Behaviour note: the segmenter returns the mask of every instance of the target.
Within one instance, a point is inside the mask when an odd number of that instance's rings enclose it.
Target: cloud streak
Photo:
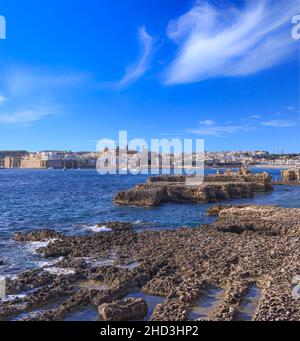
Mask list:
[[[201,126],[197,129],[188,129],[187,132],[196,135],[210,136],[219,137],[225,137],[229,135],[231,135],[240,131],[245,131],[246,129],[245,127],[238,125],[233,125],[229,124],[231,125],[217,125],[205,126]]]
[[[141,52],[139,59],[132,65],[128,67],[125,75],[119,83],[118,86],[119,88],[123,88],[137,81],[149,70],[152,57],[155,43],[155,39],[147,33],[146,29],[144,26],[139,29],[139,40]]]
[[[187,133],[201,136],[224,137],[237,133],[245,132],[251,132],[255,131],[264,130],[268,128],[291,128],[299,126],[299,120],[279,120],[275,119],[267,120],[262,120],[262,117],[258,115],[248,116],[249,119],[245,120],[243,124],[235,124],[231,122],[227,122],[227,124],[219,124],[214,121],[210,120],[204,120],[199,122],[200,124],[198,128],[194,129],[187,129],[186,131]]]
[[[40,106],[35,108],[24,110],[19,110],[11,111],[7,113],[2,113],[0,116],[0,123],[5,124],[11,124],[24,126],[28,126],[32,124],[34,122],[42,120],[42,119],[51,115],[60,115],[61,113],[57,107],[44,107]]]
[[[0,96],[0,106],[6,102],[6,97],[5,97],[1,95]]]
[[[27,127],[36,122],[51,116],[61,116],[67,112],[66,106],[61,104],[63,102],[62,95],[87,80],[87,75],[78,73],[60,74],[51,73],[40,70],[21,67],[15,67],[12,69],[9,68],[0,83],[0,87],[1,93],[6,95],[0,95],[0,124],[15,125]]]
[[[262,127],[263,126],[269,127],[282,128],[286,128],[293,127],[297,125],[296,122],[281,120],[269,120],[271,121],[267,121],[261,122]]]
[[[194,7],[188,12],[176,20],[170,22],[167,31],[168,37],[179,46],[178,54],[166,71],[165,78],[165,83],[171,85],[199,82],[210,78],[244,76],[250,75],[271,67],[286,60],[297,51],[297,43],[290,36],[290,19],[298,11],[298,0],[285,1],[254,0],[245,2],[244,6],[223,8],[201,1],[196,1]]]

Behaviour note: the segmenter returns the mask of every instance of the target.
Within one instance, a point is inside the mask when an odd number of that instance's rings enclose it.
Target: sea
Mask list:
[[[96,230],[96,225],[101,223],[102,229],[99,233],[108,233],[104,223],[110,221],[117,221],[132,222],[136,230],[155,229],[175,229],[183,226],[193,228],[201,224],[212,222],[213,218],[205,216],[205,210],[213,204],[189,204],[167,203],[155,208],[143,208],[115,206],[112,202],[117,191],[128,189],[147,180],[147,175],[100,175],[94,170],[29,170],[14,169],[10,170],[0,170],[0,275],[11,276],[28,269],[45,266],[45,260],[35,252],[43,244],[39,243],[21,243],[13,241],[12,236],[17,232],[27,232],[44,228],[54,229],[69,235],[87,235]],[[256,194],[254,198],[246,199],[231,200],[230,203],[278,205],[285,207],[300,207],[300,186],[276,186],[275,192]],[[280,169],[253,169],[253,172],[267,171],[276,179],[280,179]],[[215,173],[217,170],[209,169],[205,173]]]

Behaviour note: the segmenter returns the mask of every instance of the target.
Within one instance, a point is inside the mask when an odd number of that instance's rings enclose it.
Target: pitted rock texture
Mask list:
[[[272,179],[267,173],[257,174],[252,174],[245,170],[241,170],[235,173],[228,170],[225,174],[207,175],[204,178],[204,182],[195,184],[195,177],[179,175],[150,177],[145,184],[140,184],[130,190],[118,192],[114,200],[115,204],[122,205],[145,206],[156,206],[164,202],[171,202],[200,203],[215,202],[237,198],[250,198],[257,192],[265,192],[273,190],[273,184]]]
[[[257,206],[218,206],[215,208],[208,209],[208,215],[217,215],[219,219],[212,225],[220,231],[229,232],[242,233],[246,231],[269,235],[300,235],[300,209],[290,209],[273,206]]]
[[[28,233],[22,233],[22,232],[14,234],[14,240],[17,241],[26,242],[24,241],[31,242],[40,242],[49,240],[54,239],[59,239],[63,237],[63,235],[62,234],[52,230],[46,229],[42,229],[42,230],[30,232]]]
[[[108,304],[101,305],[98,309],[100,317],[105,321],[125,321],[143,319],[146,315],[148,311],[147,303],[144,299],[128,298],[127,299],[113,302]]]
[[[293,169],[283,170],[281,173],[282,178],[282,182],[288,184],[300,184],[300,168],[291,168]]]
[[[9,278],[7,290],[9,295],[16,295],[28,291],[25,297],[16,297],[9,301],[0,301],[0,319],[5,320],[15,319],[28,320],[62,320],[78,310],[91,305],[97,310],[102,305],[116,305],[134,292],[141,291],[146,295],[161,296],[163,301],[155,307],[150,320],[169,321],[181,321],[187,319],[196,302],[204,296],[210,286],[220,287],[224,292],[220,301],[204,319],[220,321],[232,321],[237,319],[242,302],[251,286],[256,285],[262,293],[251,319],[261,321],[275,321],[279,320],[300,321],[300,301],[293,292],[295,280],[300,273],[300,235],[298,225],[300,209],[289,209],[272,206],[228,207],[215,209],[219,216],[213,225],[202,225],[196,228],[184,228],[161,231],[120,231],[84,236],[64,236],[38,251],[48,257],[63,257],[54,266],[62,269],[61,274],[49,273],[47,267],[28,271],[15,278]],[[255,222],[252,229],[244,228],[237,233],[231,226],[238,226],[238,219],[246,214],[247,219]],[[125,268],[129,261],[135,261],[138,265],[133,269]],[[84,285],[89,280],[99,284],[92,287]],[[62,270],[72,267],[73,272],[68,274]],[[130,310],[124,314],[121,318],[130,318]],[[58,304],[54,307],[42,308],[51,303]],[[220,228],[224,219],[224,231]]]

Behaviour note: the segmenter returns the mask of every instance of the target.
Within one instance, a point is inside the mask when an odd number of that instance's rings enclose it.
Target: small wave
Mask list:
[[[103,226],[93,225],[95,226],[90,226],[86,228],[92,231],[97,233],[104,232],[111,232],[112,230],[112,229],[105,227],[107,226]]]
[[[17,295],[7,295],[5,298],[1,299],[0,300],[2,302],[9,302],[14,301],[16,300],[25,298],[27,296],[24,294],[21,294]]]
[[[30,242],[27,244],[27,248],[33,253],[36,254],[38,249],[46,247],[50,244],[58,240],[59,239],[51,239],[46,241],[40,242],[41,241],[34,242]]]
[[[75,274],[75,270],[74,269],[60,268],[52,267],[48,267],[50,268],[44,268],[44,271],[49,272],[51,274],[60,276],[63,275],[70,275]]]
[[[41,268],[45,268],[52,267],[63,260],[65,258],[63,257],[59,257],[59,258],[48,261],[39,261],[35,262],[36,265]]]
[[[111,256],[105,259],[100,259],[91,258],[89,257],[85,258],[86,263],[90,265],[92,267],[101,267],[113,265],[115,264],[115,256],[113,253]]]

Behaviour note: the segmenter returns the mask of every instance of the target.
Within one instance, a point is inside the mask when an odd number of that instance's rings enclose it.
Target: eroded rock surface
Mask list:
[[[100,317],[105,321],[125,321],[143,319],[147,313],[148,309],[145,299],[127,298],[128,299],[113,302],[109,304],[104,304],[98,307]]]
[[[283,183],[290,184],[300,184],[300,168],[292,168],[290,169],[281,171],[282,181]]]
[[[219,216],[213,225],[202,225],[197,228],[183,228],[174,230],[137,232],[128,230],[84,236],[64,236],[38,251],[47,257],[65,257],[54,264],[55,268],[61,268],[62,272],[50,273],[44,268],[28,271],[15,278],[8,278],[8,295],[18,295],[7,301],[0,302],[0,319],[7,320],[18,318],[24,320],[62,320],[78,310],[91,305],[97,310],[99,306],[118,307],[113,311],[125,311],[117,319],[136,318],[119,303],[133,292],[140,291],[145,295],[162,296],[164,302],[156,305],[150,319],[165,321],[186,320],[198,300],[206,295],[207,290],[212,286],[221,288],[224,293],[219,303],[208,313],[207,320],[232,321],[237,319],[242,302],[250,287],[254,285],[260,289],[261,295],[251,319],[263,321],[283,320],[300,321],[300,301],[293,291],[295,279],[300,273],[300,236],[299,225],[300,209],[289,209],[272,206],[243,206],[239,207],[221,206],[210,210]],[[129,269],[124,266],[130,260],[138,263],[135,268]],[[87,281],[93,281],[93,286],[86,285]],[[17,297],[25,291],[27,295]],[[73,269],[69,273],[63,269]],[[240,227],[237,234],[236,227]]]
[[[192,176],[185,176],[179,175],[150,177],[146,184],[140,184],[130,190],[118,192],[114,200],[115,204],[124,205],[147,206],[156,206],[163,202],[172,202],[201,203],[214,202],[238,198],[250,198],[257,192],[273,191],[273,183],[271,178],[267,173],[257,174],[252,174],[245,170],[241,170],[235,173],[230,171],[223,174],[210,175],[204,176],[204,183],[194,184],[196,178]]]
[[[21,232],[14,235],[14,240],[17,241],[26,242],[24,241],[31,242],[41,242],[53,239],[59,239],[63,237],[63,235],[62,234],[52,230],[48,229],[42,229],[42,230],[25,233]]]
[[[219,231],[228,232],[242,233],[246,231],[269,235],[300,235],[300,209],[290,209],[273,206],[254,206],[218,206],[215,208],[208,209],[208,214],[218,216],[218,218],[214,225]]]

